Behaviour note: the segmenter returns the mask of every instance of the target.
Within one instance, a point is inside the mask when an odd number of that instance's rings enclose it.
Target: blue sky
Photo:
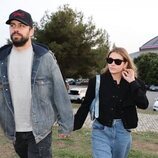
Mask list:
[[[141,46],[149,40],[153,38],[158,35],[158,10],[157,8],[158,4],[158,0],[46,0],[42,1],[36,0],[5,0],[1,1],[0,10],[1,14],[0,19],[0,47],[6,43],[6,39],[9,38],[9,31],[8,27],[5,23],[8,18],[9,14],[13,11],[18,9],[22,9],[30,12],[34,21],[39,22],[43,15],[45,11],[49,11],[51,13],[57,11],[59,7],[65,4],[69,4],[71,8],[75,9],[79,11],[83,12],[84,16],[87,18],[91,16],[93,17],[93,22],[96,24],[97,28],[105,29],[108,33],[111,44],[115,43],[118,46],[125,47],[129,53],[138,51],[140,46]]]

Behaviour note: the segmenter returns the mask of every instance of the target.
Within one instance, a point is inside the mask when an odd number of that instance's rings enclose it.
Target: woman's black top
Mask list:
[[[96,119],[103,125],[111,127],[113,122],[113,119],[122,119],[124,127],[127,129],[135,128],[137,127],[138,119],[137,112],[136,108],[146,109],[148,106],[148,100],[146,96],[146,90],[145,85],[141,80],[137,79],[129,84],[125,79],[122,78],[119,84],[114,80],[113,79],[110,73],[105,73],[101,75],[100,87],[99,92],[99,118]],[[95,77],[91,79],[90,79],[87,90],[85,98],[83,102],[75,115],[74,126],[74,130],[80,129],[82,126],[86,118],[90,108],[91,103],[93,100],[95,96],[95,87],[96,79]]]

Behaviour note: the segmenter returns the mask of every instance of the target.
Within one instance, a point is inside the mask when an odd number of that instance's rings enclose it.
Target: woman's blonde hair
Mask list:
[[[135,73],[135,77],[137,77],[137,70],[136,66],[133,61],[132,59],[126,50],[127,49],[125,49],[121,47],[116,47],[114,48],[108,53],[106,57],[108,58],[110,55],[110,54],[114,52],[120,54],[127,63],[128,61],[127,68],[128,69],[133,69]],[[108,71],[108,67],[106,64],[106,67],[105,67],[103,72],[106,73]]]

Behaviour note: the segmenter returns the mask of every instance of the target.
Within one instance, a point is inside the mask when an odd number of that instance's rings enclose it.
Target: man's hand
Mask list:
[[[59,134],[58,137],[62,139],[64,139],[70,137],[70,134]]]

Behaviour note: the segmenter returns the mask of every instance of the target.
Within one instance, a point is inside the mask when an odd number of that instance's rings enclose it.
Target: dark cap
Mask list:
[[[6,22],[6,24],[11,24],[9,23],[13,20],[21,21],[20,22],[28,26],[33,27],[33,21],[31,16],[28,12],[18,9],[20,10],[17,10],[13,12],[9,15],[9,18]]]

